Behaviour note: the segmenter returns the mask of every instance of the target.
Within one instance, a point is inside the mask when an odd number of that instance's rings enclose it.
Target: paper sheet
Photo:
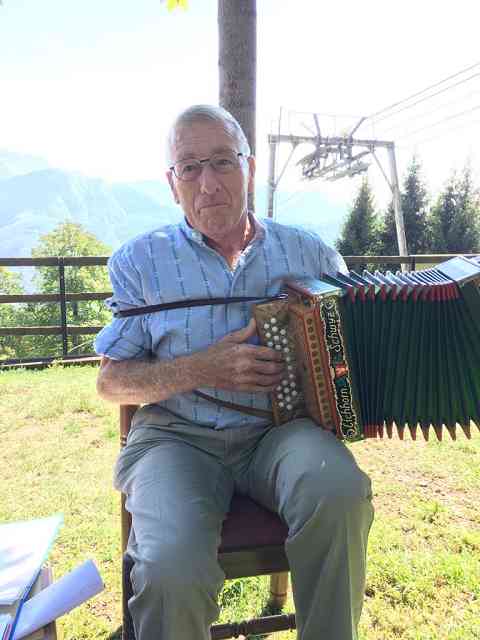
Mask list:
[[[93,561],[89,560],[84,563],[28,600],[23,606],[13,639],[18,640],[33,632],[78,606],[103,590],[104,585],[100,575]]]
[[[62,520],[62,515],[56,515],[51,517],[27,521],[0,524],[0,605],[11,605],[23,597],[25,590],[29,588],[36,577],[45,559],[56,536]]]

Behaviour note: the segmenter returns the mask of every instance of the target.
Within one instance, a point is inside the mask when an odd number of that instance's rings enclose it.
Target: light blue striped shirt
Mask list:
[[[344,261],[338,253],[324,244],[317,235],[295,227],[281,225],[269,219],[255,220],[255,235],[233,270],[223,257],[205,243],[201,234],[190,227],[186,221],[141,235],[128,242],[112,255],[108,264],[114,295],[105,302],[114,311],[138,306],[158,304],[191,298],[250,296],[266,297],[276,295],[287,278],[316,277],[323,273],[333,274],[346,269]],[[119,360],[154,356],[160,359],[172,359],[205,349],[229,333],[247,326],[251,315],[251,302],[179,309],[115,319],[98,334],[95,341],[95,351],[112,359]],[[158,404],[179,416],[200,425],[217,429],[267,423],[264,419],[227,409],[189,393],[176,395]],[[199,390],[227,401],[260,409],[270,409],[269,394],[237,392],[203,388]]]

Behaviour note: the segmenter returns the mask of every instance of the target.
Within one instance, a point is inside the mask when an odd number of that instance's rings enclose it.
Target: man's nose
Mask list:
[[[217,192],[221,190],[221,185],[218,179],[218,175],[209,163],[205,163],[201,174],[199,178],[201,192],[207,194],[212,194]]]

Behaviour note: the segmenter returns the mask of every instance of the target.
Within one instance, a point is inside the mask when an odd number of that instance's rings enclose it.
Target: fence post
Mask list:
[[[66,312],[65,283],[65,269],[64,260],[63,256],[58,258],[59,262],[58,264],[59,272],[59,281],[60,303],[61,317],[62,339],[63,347],[62,345],[63,358],[68,356],[67,322]]]

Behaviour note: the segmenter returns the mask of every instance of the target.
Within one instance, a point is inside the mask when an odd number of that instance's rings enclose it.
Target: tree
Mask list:
[[[480,202],[479,191],[474,187],[471,169],[467,165],[459,176],[454,172],[449,179],[431,211],[429,218],[429,227],[431,251],[441,253],[469,253],[479,251],[480,247]]]
[[[414,156],[409,166],[402,186],[401,197],[401,202],[404,220],[405,233],[410,254],[424,253],[429,250],[427,229],[428,199],[427,190],[421,175],[421,165],[418,158]],[[379,240],[377,250],[380,255],[399,255],[399,251],[396,230],[393,204],[390,204],[379,230]]]
[[[241,126],[248,140],[253,156],[256,148],[256,0],[218,0],[219,67],[219,104],[233,115]],[[187,8],[187,0],[166,0],[168,9],[172,10],[178,7]],[[249,196],[249,208],[254,209],[254,197],[252,192]]]
[[[111,253],[110,248],[84,229],[80,224],[68,222],[59,224],[52,232],[41,237],[39,243],[32,251],[32,257],[61,256],[105,256]],[[65,289],[67,293],[102,292],[111,290],[106,268],[102,266],[67,266],[65,270]],[[107,323],[111,318],[102,301],[81,301],[67,303],[67,323],[86,326]],[[30,305],[31,324],[46,325],[58,325],[60,321],[60,306],[56,303]],[[35,280],[41,293],[59,293],[58,269],[54,267],[38,267]],[[34,355],[58,355],[58,336],[38,336],[34,344],[38,350]],[[69,348],[77,354],[91,352],[92,336],[72,336],[69,341]]]
[[[255,123],[256,117],[256,0],[218,0],[219,65],[219,104],[232,114],[239,122],[249,142],[253,154],[255,153],[256,133]]]
[[[3,267],[0,267],[0,294],[5,295],[24,294],[20,274],[14,273]],[[7,327],[16,326],[22,324],[20,319],[21,313],[16,305],[8,303],[0,303],[0,327]],[[0,359],[8,359],[17,357],[16,350],[18,338],[14,336],[0,336]]]
[[[350,212],[343,226],[340,237],[336,244],[338,251],[343,255],[368,255],[375,251],[377,232],[377,223],[372,192],[367,178],[364,178],[361,185]],[[365,268],[365,265],[359,265],[358,269]]]
[[[218,0],[219,67],[219,104],[232,114],[240,124],[246,136],[251,148],[252,154],[255,154],[256,95],[256,0]],[[177,8],[187,9],[188,4],[187,0],[161,0],[167,4],[167,9],[171,11]]]

